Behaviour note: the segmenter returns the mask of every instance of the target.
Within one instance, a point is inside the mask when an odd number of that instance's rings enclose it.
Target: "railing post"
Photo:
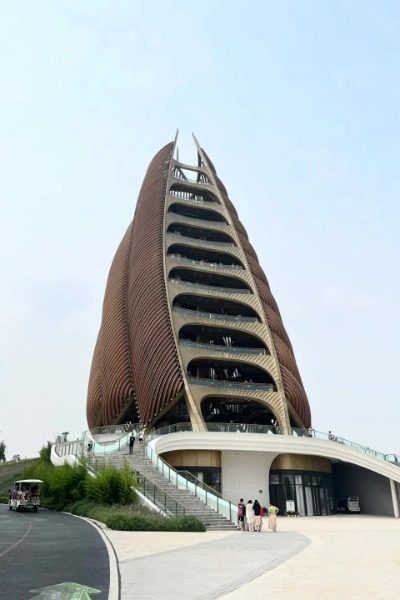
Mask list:
[[[208,504],[208,499],[207,488],[205,491],[205,495],[206,505]]]

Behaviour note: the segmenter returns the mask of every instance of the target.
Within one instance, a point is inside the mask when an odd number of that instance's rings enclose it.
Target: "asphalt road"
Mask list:
[[[9,510],[7,505],[0,505],[0,600],[28,600],[36,598],[58,600],[93,598],[100,600],[107,600],[109,590],[109,561],[107,549],[103,540],[96,528],[84,520],[68,515],[40,509],[38,513],[18,513]],[[52,589],[42,590],[52,586],[58,586]],[[84,591],[85,586],[93,589]]]

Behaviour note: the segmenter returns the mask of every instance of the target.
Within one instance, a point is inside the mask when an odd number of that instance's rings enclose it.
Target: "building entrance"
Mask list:
[[[279,508],[281,515],[287,514],[286,501],[293,501],[295,506],[295,513],[301,516],[313,516],[328,515],[334,513],[334,506],[332,482],[332,477],[330,473],[292,470],[293,471],[284,470],[286,471],[271,471],[269,481],[270,501]]]

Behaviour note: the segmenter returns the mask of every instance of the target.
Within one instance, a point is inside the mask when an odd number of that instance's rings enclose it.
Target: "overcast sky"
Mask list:
[[[116,248],[133,214],[140,185],[151,157],[180,130],[180,158],[190,163],[195,155],[189,134],[194,131],[216,166],[255,247],[281,311],[309,397],[315,429],[333,432],[385,452],[400,452],[400,401],[399,386],[400,294],[399,273],[400,7],[398,1],[203,1],[41,0],[0,2],[0,169],[2,234],[0,238],[1,293],[0,298],[0,438],[6,439],[8,455],[34,456],[43,444],[65,429],[75,436],[87,428],[85,413],[87,384],[93,349],[98,330],[106,278]]]

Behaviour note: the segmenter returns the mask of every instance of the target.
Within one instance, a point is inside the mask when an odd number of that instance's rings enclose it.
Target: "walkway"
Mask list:
[[[210,600],[220,598],[227,600],[266,600],[271,599],[288,600],[300,595],[303,600],[398,600],[400,585],[400,521],[382,517],[341,515],[332,517],[280,518],[278,533],[208,532],[204,533],[122,532],[106,531],[118,554],[122,585],[122,600],[142,599]]]

